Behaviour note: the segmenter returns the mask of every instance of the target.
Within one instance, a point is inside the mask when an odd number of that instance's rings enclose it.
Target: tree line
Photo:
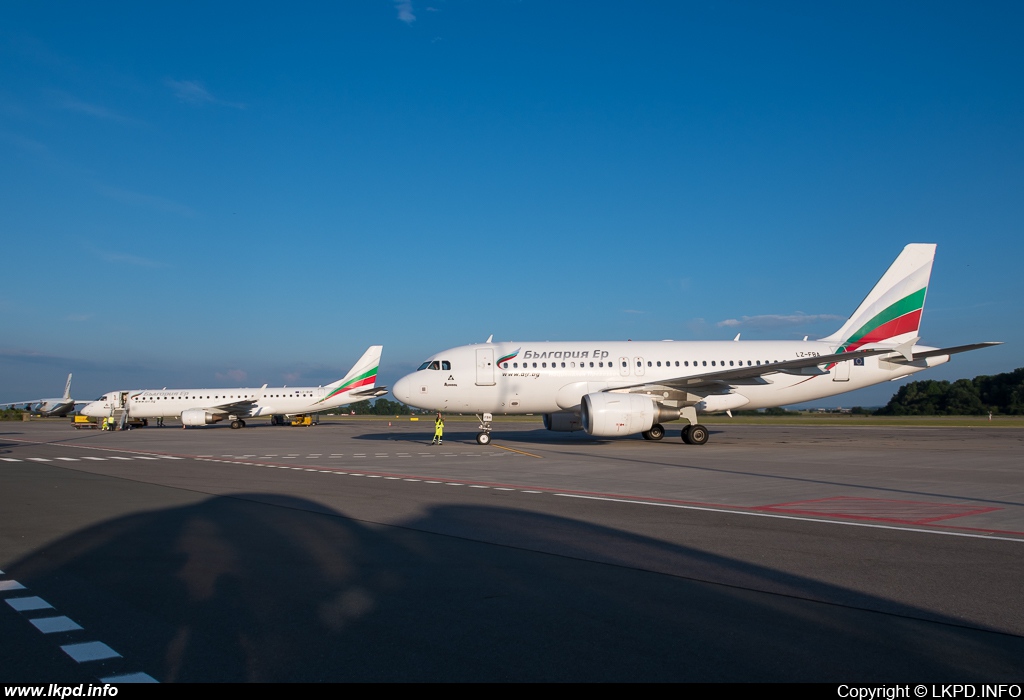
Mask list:
[[[876,411],[876,415],[901,416],[934,415],[986,415],[990,413],[997,415],[1024,415],[1024,368],[1019,368],[1011,372],[988,376],[983,375],[970,379],[960,379],[952,382],[944,380],[925,380],[912,382],[901,387],[884,407]]]

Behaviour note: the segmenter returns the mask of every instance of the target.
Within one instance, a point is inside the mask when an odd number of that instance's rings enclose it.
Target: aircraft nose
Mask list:
[[[396,381],[391,390],[393,396],[403,403],[409,404],[409,398],[410,400],[413,381],[409,374]]]

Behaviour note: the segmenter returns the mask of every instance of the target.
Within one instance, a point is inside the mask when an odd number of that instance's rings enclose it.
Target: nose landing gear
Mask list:
[[[493,418],[492,414],[488,413],[484,413],[481,417],[478,413],[476,416],[480,422],[479,429],[482,431],[476,435],[476,441],[481,445],[488,445],[491,441],[491,422]]]

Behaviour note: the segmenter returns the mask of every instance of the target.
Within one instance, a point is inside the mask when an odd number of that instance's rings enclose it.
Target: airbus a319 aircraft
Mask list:
[[[114,391],[83,407],[81,413],[89,417],[102,418],[120,415],[133,419],[169,417],[180,418],[184,426],[200,426],[230,419],[232,428],[245,428],[245,419],[262,416],[271,417],[273,423],[283,422],[283,418],[309,415],[386,394],[388,388],[375,386],[383,346],[371,346],[343,378],[327,386],[309,387],[279,387],[204,389]]]
[[[608,437],[640,433],[650,441],[664,437],[664,421],[686,420],[680,437],[688,444],[705,444],[710,433],[697,421],[697,414],[728,413],[735,409],[759,409],[816,400],[910,375],[947,362],[952,354],[1000,344],[991,342],[943,348],[916,345],[936,246],[932,244],[911,244],[906,247],[845,324],[829,337],[810,341],[734,341],[562,342],[487,343],[457,347],[436,354],[392,387],[394,397],[412,406],[439,411],[476,413],[481,421],[477,443],[489,444],[493,414],[544,414],[544,427],[554,431],[584,430],[590,435]]]

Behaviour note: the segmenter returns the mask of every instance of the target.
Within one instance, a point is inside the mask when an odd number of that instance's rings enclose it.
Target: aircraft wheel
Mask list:
[[[491,435],[487,432],[480,432],[476,437],[478,444],[482,445],[486,445],[490,444],[491,440]]]
[[[687,444],[692,444],[690,437],[690,432],[693,425],[687,425],[682,428],[681,437],[682,441]]]
[[[652,440],[651,434],[650,431],[643,431],[641,434],[644,440]]]
[[[660,424],[654,424],[649,431],[647,431],[650,440],[660,440],[664,437],[665,431],[664,427]]]
[[[239,420],[233,420],[229,426],[233,429],[239,429],[243,427],[242,422]]]
[[[689,443],[696,445],[703,445],[709,440],[709,432],[705,426],[697,424],[690,427],[689,436]]]
[[[240,420],[241,426],[242,428],[246,427],[246,424],[244,420]]]

